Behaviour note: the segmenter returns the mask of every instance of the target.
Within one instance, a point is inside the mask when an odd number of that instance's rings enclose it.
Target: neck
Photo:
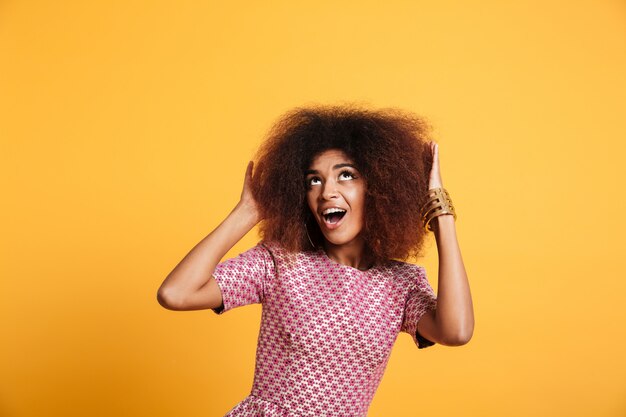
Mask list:
[[[352,267],[361,270],[365,270],[370,269],[373,265],[372,258],[365,249],[365,243],[361,240],[356,240],[339,246],[327,241],[324,242],[324,250],[329,258],[340,264]]]

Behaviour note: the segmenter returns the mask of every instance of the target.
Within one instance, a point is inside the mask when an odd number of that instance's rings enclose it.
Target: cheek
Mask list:
[[[365,208],[363,204],[361,204],[359,205],[358,216],[360,223],[363,223],[365,220]]]
[[[363,213],[365,209],[365,194],[363,190],[357,189],[350,195],[351,204],[353,211],[360,213]]]

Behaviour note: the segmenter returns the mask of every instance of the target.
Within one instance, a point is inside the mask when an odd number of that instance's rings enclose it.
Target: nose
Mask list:
[[[338,194],[336,186],[336,183],[333,181],[327,181],[323,186],[322,194],[322,198],[326,200],[333,198],[337,198]]]

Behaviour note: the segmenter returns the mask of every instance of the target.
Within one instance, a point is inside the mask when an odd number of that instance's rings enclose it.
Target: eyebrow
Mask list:
[[[348,163],[340,163],[342,164],[337,164],[333,166],[333,169],[336,170],[343,167],[351,167],[355,169],[357,168],[352,164]],[[305,175],[314,174],[319,174],[319,171],[315,170],[306,170],[305,173]]]

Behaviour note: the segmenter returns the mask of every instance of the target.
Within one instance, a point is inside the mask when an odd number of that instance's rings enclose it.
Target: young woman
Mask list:
[[[252,393],[232,408],[225,416],[365,416],[380,381],[399,331],[409,333],[419,349],[435,345],[458,346],[469,342],[474,328],[473,309],[468,280],[455,234],[456,213],[440,177],[437,145],[429,139],[430,127],[417,115],[395,109],[370,110],[353,106],[316,106],[291,110],[276,123],[258,152],[254,175],[252,161],[248,164],[240,201],[224,221],[189,252],[167,277],[158,291],[159,304],[171,310],[211,309],[218,314],[251,303],[263,304]],[[438,295],[434,294],[422,266],[405,262],[409,256],[420,256],[426,235],[433,231],[439,255]],[[260,241],[251,249],[220,263],[227,251],[259,222]]]

